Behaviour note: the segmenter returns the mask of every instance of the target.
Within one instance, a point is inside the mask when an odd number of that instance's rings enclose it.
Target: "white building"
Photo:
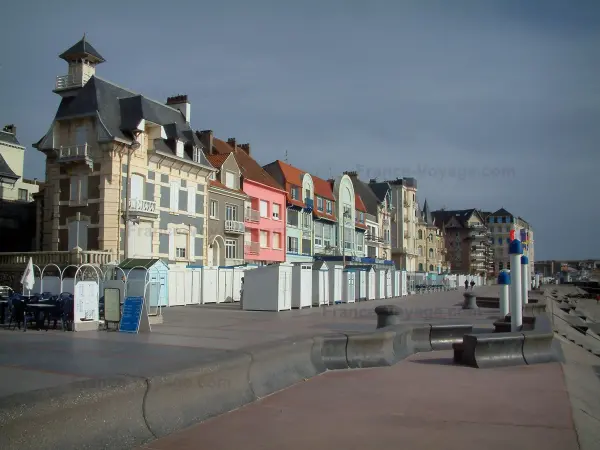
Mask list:
[[[33,201],[32,195],[39,191],[39,186],[35,181],[27,180],[23,178],[25,147],[21,145],[16,136],[16,127],[13,125],[6,125],[0,133],[0,199],[4,200],[28,202]]]

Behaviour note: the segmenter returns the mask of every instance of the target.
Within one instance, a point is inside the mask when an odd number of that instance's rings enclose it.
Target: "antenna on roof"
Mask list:
[[[286,149],[285,154],[285,162],[288,163],[288,152]]]
[[[329,167],[329,179],[333,178],[332,177],[332,174],[331,167]]]

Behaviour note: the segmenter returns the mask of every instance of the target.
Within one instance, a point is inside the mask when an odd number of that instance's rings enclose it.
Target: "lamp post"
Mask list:
[[[124,250],[124,257],[125,259],[129,258],[129,203],[131,191],[131,157],[132,153],[140,148],[141,144],[137,140],[137,138],[141,132],[138,130],[134,132],[134,139],[131,144],[127,146],[128,153],[127,154],[127,174],[126,187],[125,210],[124,221],[125,219],[124,242],[125,247]]]

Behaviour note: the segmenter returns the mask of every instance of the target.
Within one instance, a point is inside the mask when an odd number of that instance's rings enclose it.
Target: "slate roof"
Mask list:
[[[369,185],[360,180],[356,175],[349,175],[351,180],[354,188],[355,193],[355,197],[359,197],[363,200],[361,202],[365,208],[364,212],[377,216],[378,206],[380,202],[377,196],[374,192]]]
[[[285,189],[261,167],[259,163],[255,160],[243,150],[237,147],[235,149],[226,142],[216,138],[213,138],[213,150],[221,154],[226,154],[233,153],[237,163],[240,168],[243,178],[283,191]]]
[[[88,56],[93,56],[97,61],[99,63],[105,62],[105,60],[93,46],[86,40],[85,33],[81,40],[64,52],[58,56],[60,58],[67,61]]]
[[[477,214],[477,209],[466,209],[464,210],[443,210],[435,211],[431,213],[432,217],[435,221],[438,227],[447,226],[448,223],[454,216],[462,226],[466,226],[466,224],[469,219],[473,214]]]
[[[93,76],[77,93],[74,97],[67,97],[62,99],[55,116],[55,120],[64,120],[80,117],[97,117],[97,127],[100,141],[107,141],[118,139],[128,142],[134,139],[132,132],[142,119],[163,126],[167,139],[155,139],[154,144],[155,150],[176,154],[176,140],[184,142],[184,160],[193,161],[193,147],[202,148],[204,147],[179,110],[150,99],[95,76]],[[42,150],[49,149],[44,144],[45,137],[33,146]],[[209,167],[212,167],[202,153],[199,163]]]
[[[4,159],[0,153],[0,179],[12,179],[15,181],[19,180],[19,176],[15,174],[9,166]]]
[[[514,217],[514,215],[509,212],[505,209],[503,208],[501,208],[495,212],[491,214],[491,216],[496,217],[502,217],[507,216]]]
[[[4,142],[13,145],[22,146],[22,145],[18,140],[15,134],[0,130],[0,142]]]
[[[422,212],[422,216],[425,223],[429,226],[433,226],[434,224],[434,219],[431,213],[428,205],[427,200],[425,200]]]
[[[391,188],[388,182],[372,182],[374,183],[369,183],[368,185],[375,195],[379,201],[381,203],[385,201],[387,193]]]

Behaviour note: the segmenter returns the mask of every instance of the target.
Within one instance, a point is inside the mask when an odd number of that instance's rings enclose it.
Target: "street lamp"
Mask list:
[[[128,150],[127,159],[127,174],[126,187],[125,210],[125,216],[124,218],[125,222],[124,245],[125,245],[124,252],[124,257],[126,260],[129,256],[129,213],[129,205],[131,190],[131,157],[132,153],[139,149],[142,145],[137,141],[137,137],[141,134],[141,130],[135,130],[133,133],[134,139],[131,144],[127,145]]]

